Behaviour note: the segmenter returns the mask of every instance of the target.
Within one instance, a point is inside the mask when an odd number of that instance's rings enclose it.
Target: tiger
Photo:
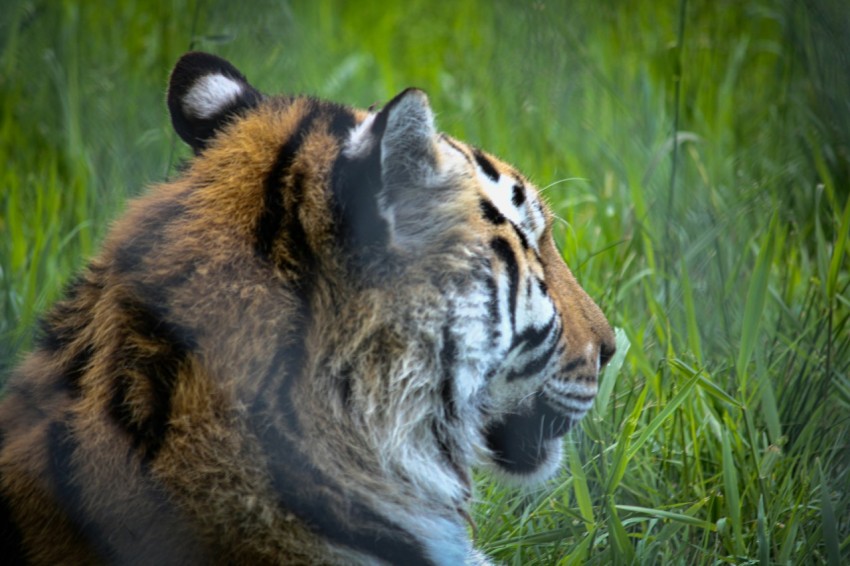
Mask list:
[[[179,59],[170,76],[166,101],[173,128],[192,151],[180,173],[136,197],[109,230],[98,255],[67,285],[63,296],[42,318],[35,346],[8,378],[0,405],[0,554],[8,564],[488,564],[473,540],[473,469],[518,485],[540,484],[559,470],[563,438],[593,406],[600,371],[616,350],[612,330],[601,310],[579,285],[553,241],[554,215],[535,186],[515,168],[483,150],[439,132],[425,91],[409,87],[379,108],[358,109],[311,96],[262,94],[229,61],[208,53],[190,52]]]

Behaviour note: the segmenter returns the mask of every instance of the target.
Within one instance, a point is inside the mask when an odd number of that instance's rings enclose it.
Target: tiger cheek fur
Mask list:
[[[470,468],[477,464],[518,482],[538,481],[552,474],[560,462],[560,439],[591,407],[599,369],[614,351],[613,336],[603,314],[573,278],[550,238],[552,216],[532,184],[512,167],[476,148],[437,132],[427,96],[416,88],[403,91],[377,112],[359,110],[313,98],[262,95],[229,62],[209,54],[187,53],[171,75],[168,102],[174,128],[196,155],[179,179],[153,188],[133,203],[111,231],[101,251],[45,317],[38,346],[10,378],[0,405],[0,553],[20,562],[309,564],[316,563],[486,564],[469,539],[466,522],[472,491]]]

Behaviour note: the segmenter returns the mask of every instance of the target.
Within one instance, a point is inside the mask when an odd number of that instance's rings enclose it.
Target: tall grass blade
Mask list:
[[[611,496],[606,497],[606,514],[610,535],[614,542],[614,546],[616,561],[622,560],[623,563],[630,564],[634,562],[634,549],[627,533],[622,523],[619,518],[616,507]]]
[[[630,505],[617,505],[617,509],[660,519],[672,521],[691,526],[698,527],[710,531],[715,531],[715,524],[693,516],[696,511],[702,508],[702,504],[699,504],[684,514],[659,509]]]
[[[743,557],[745,554],[743,539],[743,531],[738,480],[738,476],[734,459],[732,453],[729,436],[729,430],[722,437],[722,461],[724,488],[728,516],[732,524],[733,547],[735,552],[738,557]]]
[[[581,460],[575,446],[572,442],[567,442],[567,455],[569,462],[570,470],[573,477],[573,483],[574,491],[579,510],[588,530],[592,529],[595,525],[595,520],[590,492]]]
[[[822,522],[823,540],[826,550],[827,564],[830,566],[841,566],[840,546],[835,513],[830,495],[830,490],[822,467],[820,462],[818,462],[818,468],[820,483],[821,520]]]
[[[628,448],[627,460],[631,460],[641,448],[655,433],[690,395],[693,389],[700,377],[699,373],[692,376],[684,385],[680,391],[669,401],[665,405],[663,409],[642,429],[639,438]]]
[[[629,340],[626,334],[622,328],[615,328],[616,352],[606,367],[602,376],[594,406],[594,411],[599,418],[604,418],[609,410],[609,403],[612,392],[617,382],[617,379],[631,345]]]
[[[743,314],[743,321],[739,351],[736,368],[740,381],[740,387],[742,391],[746,391],[746,367],[751,358],[752,352],[755,346],[764,312],[767,294],[769,275],[773,262],[776,224],[778,216],[775,212],[767,230],[766,239],[759,249],[755,267],[749,283]]]
[[[629,456],[631,439],[639,421],[641,413],[644,411],[644,406],[645,400],[649,391],[649,385],[645,384],[637,398],[629,416],[625,421],[619,434],[613,456],[610,470],[610,474],[605,491],[609,494],[614,493],[618,486],[624,475],[631,457]]]
[[[768,532],[766,525],[767,520],[765,516],[764,505],[764,500],[762,496],[759,499],[757,514],[757,534],[758,548],[759,564],[766,565],[770,564],[770,544]]]
[[[850,196],[846,202],[835,236],[836,241],[829,265],[829,269],[826,286],[827,297],[830,301],[835,297],[840,272],[847,270],[847,263],[845,259],[845,254],[847,246],[847,240],[850,239]]]

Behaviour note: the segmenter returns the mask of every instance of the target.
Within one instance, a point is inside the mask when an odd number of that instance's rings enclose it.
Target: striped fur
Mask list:
[[[415,88],[405,91],[374,113],[311,98],[261,95],[228,61],[194,52],[181,58],[172,74],[168,101],[175,129],[197,154],[179,179],[153,188],[115,224],[101,251],[45,317],[39,344],[9,380],[0,405],[0,542],[5,563],[227,564],[371,563],[437,564],[486,563],[472,547],[467,530],[471,467],[480,466],[519,482],[545,479],[559,466],[561,438],[591,407],[599,369],[614,351],[612,333],[602,313],[576,282],[551,240],[551,215],[533,185],[515,169],[480,150],[437,132],[426,96]]]

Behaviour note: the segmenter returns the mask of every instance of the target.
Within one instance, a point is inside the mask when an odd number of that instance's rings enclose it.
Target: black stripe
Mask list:
[[[554,355],[559,346],[558,341],[553,341],[551,345],[539,356],[532,359],[531,361],[520,368],[516,368],[509,372],[506,378],[508,382],[512,381],[518,378],[530,378],[535,376],[545,369]]]
[[[548,294],[548,287],[546,283],[543,279],[538,279],[537,282],[539,290],[540,290],[541,294],[546,295]]]
[[[12,503],[5,492],[0,491],[0,554],[3,558],[3,563],[12,566],[21,566],[27,564],[27,562],[22,534],[12,511]],[[0,453],[5,440],[3,431],[0,429]],[[0,475],[0,489],[1,491],[3,486],[2,475]]]
[[[115,553],[108,545],[108,538],[85,512],[83,492],[78,482],[73,457],[77,444],[66,421],[55,421],[50,424],[47,432],[48,472],[54,484],[56,502],[65,513],[76,532],[75,538],[85,542],[103,563],[111,563]]]
[[[529,250],[529,243],[526,236],[522,230],[511,220],[511,225],[516,233],[524,250]]]
[[[13,517],[10,502],[4,494],[0,493],[0,554],[3,558],[3,563],[9,566],[16,566],[28,564],[25,553],[25,549],[21,532]]]
[[[79,275],[66,286],[64,299],[54,305],[48,315],[39,322],[39,334],[36,340],[37,347],[51,353],[58,352],[68,346],[77,336],[84,326],[85,320],[81,314],[78,307],[75,303],[78,297],[80,289],[86,284],[83,275]]]
[[[595,394],[584,395],[580,395],[575,393],[567,393],[563,395],[567,398],[583,402],[590,402],[597,398]]]
[[[67,384],[72,395],[77,397],[81,391],[80,382],[87,369],[94,354],[94,348],[92,344],[88,344],[78,350],[64,369],[63,374],[61,379]]]
[[[356,125],[356,119],[353,113],[349,110],[345,108],[335,108],[328,129],[329,133],[333,136],[340,142],[346,141],[351,131]]]
[[[285,207],[283,216],[286,229],[288,256],[294,259],[294,264],[281,263],[280,268],[287,268],[303,276],[314,267],[314,259],[305,229],[299,218],[299,211],[303,201],[304,185],[304,175],[301,171],[293,173],[291,184],[289,188],[290,200],[290,207]]]
[[[443,327],[442,338],[442,345],[439,353],[439,357],[441,366],[441,381],[440,386],[441,398],[447,419],[450,421],[455,421],[459,418],[455,401],[454,386],[457,357],[457,346],[452,335],[450,327],[451,321]]]
[[[512,191],[512,200],[513,204],[517,207],[521,206],[525,201],[526,197],[524,188],[522,184],[514,184]]]
[[[490,243],[491,247],[499,258],[505,265],[509,278],[509,299],[511,323],[511,328],[515,330],[515,323],[519,277],[519,267],[512,248],[507,240],[501,237],[497,237],[492,239]]]
[[[487,220],[491,223],[497,225],[503,224],[506,220],[505,216],[489,201],[485,199],[480,199],[480,207],[484,217]]]
[[[432,422],[431,428],[441,454],[460,480],[467,488],[471,487],[468,473],[457,460],[460,450],[452,432],[459,418],[454,385],[456,378],[455,374],[457,362],[457,346],[451,332],[451,327],[455,321],[450,320],[443,326],[442,337],[442,345],[439,355],[441,366],[441,375],[440,392],[442,405],[444,409],[444,418],[437,416]]]
[[[169,320],[165,307],[155,308],[136,299],[126,297],[119,301],[119,308],[124,311],[128,323],[121,347],[114,353],[112,361],[115,371],[121,371],[115,377],[116,385],[110,405],[110,413],[115,420],[130,436],[134,448],[142,450],[144,461],[149,462],[156,457],[165,442],[169,427],[172,399],[180,368],[191,353],[198,348],[193,331]],[[132,381],[139,379],[147,380],[151,396],[144,407],[145,414],[137,415],[139,400],[130,398]]]
[[[304,200],[305,180],[303,171],[294,171],[292,175],[292,180],[288,190],[289,202],[283,206],[283,224],[287,239],[287,250],[296,263],[295,265],[281,265],[282,268],[288,268],[299,273],[300,278],[304,278],[307,272],[312,270],[314,263],[314,259],[305,229],[299,217],[299,211]],[[331,108],[332,117],[328,125],[328,132],[342,143],[356,123],[352,112],[344,108]],[[308,137],[305,132],[303,138]],[[321,104],[317,100],[316,104]]]
[[[68,347],[79,335],[91,319],[90,305],[99,295],[103,288],[102,280],[104,269],[94,264],[90,264],[85,272],[78,275],[65,287],[64,297],[53,306],[39,324],[39,333],[36,339],[36,347],[51,353],[56,353]]]
[[[266,420],[258,418],[271,412],[267,399],[263,399],[258,406],[260,412],[252,414],[253,426],[269,458],[269,468],[272,478],[272,484],[279,496],[280,506],[298,517],[315,533],[333,543],[353,549],[393,564],[410,564],[423,565],[430,564],[421,545],[408,532],[379,515],[373,510],[344,492],[341,487],[313,465],[309,457],[288,434],[284,434]],[[274,410],[289,412],[295,410],[290,402],[285,408],[278,407]]]
[[[149,205],[146,211],[147,215],[140,220],[140,227],[131,237],[126,239],[116,253],[115,264],[118,273],[122,274],[145,271],[146,258],[151,257],[156,248],[163,242],[167,226],[186,214],[187,210],[182,201],[175,199],[159,202]]]
[[[278,347],[259,388],[258,393],[252,404],[251,414],[261,415],[269,410],[269,398],[284,404],[285,409],[279,409],[275,412],[283,418],[288,430],[296,435],[301,433],[301,427],[294,408],[291,404],[291,392],[295,383],[300,377],[306,362],[303,342],[299,337],[295,337],[295,343]]]
[[[282,338],[274,357],[266,372],[250,411],[251,426],[268,456],[273,487],[279,495],[280,505],[301,519],[316,533],[336,543],[375,556],[393,564],[428,564],[424,551],[411,535],[361,503],[351,501],[339,486],[311,463],[310,457],[294,439],[302,435],[303,431],[298,418],[298,403],[293,397],[294,387],[301,378],[307,359],[305,340],[311,317],[308,296],[302,296],[300,306],[292,325],[299,330]]]
[[[275,161],[264,182],[263,206],[255,228],[255,241],[254,248],[258,256],[266,260],[272,259],[275,242],[279,239],[283,227],[284,211],[284,178],[319,114],[318,104],[310,100],[310,106],[306,114],[302,117],[289,137],[279,150]],[[293,211],[293,215],[297,217],[297,212]]]
[[[79,275],[66,287],[66,298],[55,305],[44,319],[40,322],[41,330],[37,344],[39,348],[53,354],[71,353],[71,358],[64,368],[58,382],[67,387],[72,396],[78,396],[80,392],[80,381],[94,353],[94,347],[90,344],[75,347],[74,343],[90,323],[92,317],[90,301],[95,300],[102,289],[101,281],[90,282],[85,275]],[[92,276],[98,276],[99,269],[91,268]],[[83,296],[83,292],[92,293],[91,300]]]
[[[489,297],[487,303],[489,318],[494,328],[496,328],[497,338],[501,336],[501,332],[498,328],[501,319],[499,306],[498,287],[495,278],[488,268],[488,276],[483,279],[487,289]]]
[[[585,364],[585,359],[581,357],[577,357],[570,361],[564,366],[560,369],[564,373],[569,373],[573,371],[579,367]]]
[[[347,363],[341,368],[339,376],[340,400],[341,404],[344,410],[349,410],[351,407],[354,381],[353,370],[352,366]]]
[[[264,408],[268,406],[267,399],[273,399],[285,404],[291,401],[291,391],[294,383],[302,377],[303,370],[307,362],[306,339],[312,318],[309,295],[310,285],[306,284],[294,290],[299,304],[288,323],[293,331],[280,337],[271,362],[268,366],[257,390],[257,395],[253,402],[252,414],[260,414]],[[289,410],[279,411],[286,421],[286,425],[293,434],[300,434],[300,427],[294,410],[291,406]]]
[[[489,178],[494,182],[498,182],[500,175],[498,171],[490,159],[486,156],[483,153],[480,149],[475,148],[473,151],[473,155],[478,165],[488,178]]]
[[[35,344],[36,348],[52,353],[58,352],[70,344],[83,328],[83,324],[73,322],[80,317],[74,309],[62,303],[58,303],[52,309],[49,316],[41,319],[38,324],[37,336]],[[58,322],[64,320],[64,324]]]
[[[515,335],[512,342],[511,349],[519,348],[520,346],[524,351],[529,351],[538,347],[550,336],[557,319],[553,315],[542,327],[538,328],[531,326],[527,328],[520,333]]]

